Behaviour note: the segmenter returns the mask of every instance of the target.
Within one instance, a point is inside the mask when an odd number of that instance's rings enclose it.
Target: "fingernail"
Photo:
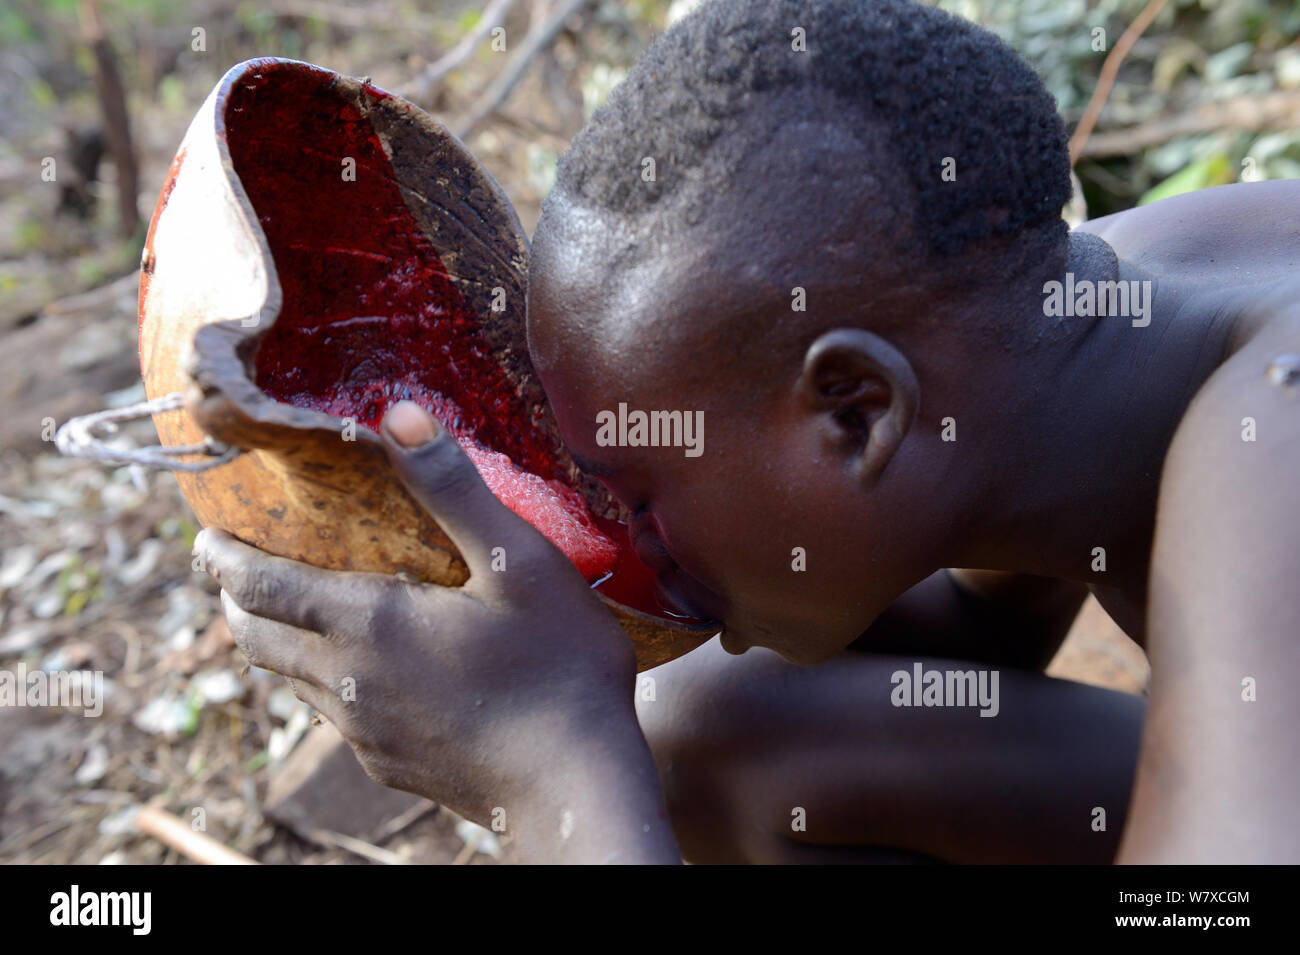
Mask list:
[[[441,433],[441,426],[431,414],[414,402],[404,400],[395,404],[384,417],[383,426],[398,443],[407,448],[416,448],[433,440]]]

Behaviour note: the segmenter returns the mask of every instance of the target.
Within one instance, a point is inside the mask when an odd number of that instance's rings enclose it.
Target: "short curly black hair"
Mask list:
[[[572,143],[559,164],[555,192],[603,210],[632,216],[663,205],[681,183],[723,183],[741,151],[718,144],[756,134],[746,118],[764,93],[801,88],[815,95],[830,94],[844,104],[848,124],[858,117],[889,133],[888,149],[914,187],[910,251],[928,261],[947,259],[988,239],[1007,239],[1020,263],[1038,261],[1062,246],[1068,230],[1060,215],[1072,192],[1066,135],[1054,101],[1029,65],[994,34],[943,11],[904,0],[711,0],[658,38]],[[642,157],[656,156],[656,182],[646,183],[640,174]],[[945,156],[955,160],[956,183],[941,176]],[[801,30],[807,52],[796,52],[797,28]]]

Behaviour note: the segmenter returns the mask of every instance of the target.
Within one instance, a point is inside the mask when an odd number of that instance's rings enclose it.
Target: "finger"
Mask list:
[[[390,460],[399,477],[412,495],[438,523],[465,557],[472,574],[485,578],[491,565],[493,547],[508,546],[514,551],[546,541],[532,525],[516,515],[493,494],[455,439],[426,410],[412,402],[402,401],[393,406],[381,423],[381,435]]]
[[[224,589],[220,596],[229,627],[236,644],[251,665],[278,673],[293,680],[316,684],[321,682],[320,675],[329,672],[321,651],[328,645],[318,634],[252,614],[239,607]]]
[[[273,556],[241,542],[223,531],[209,528],[202,531],[195,539],[195,552],[201,555],[206,569],[241,609],[251,614],[328,636],[342,632],[355,632],[357,626],[365,624],[365,614],[379,602],[387,603],[402,599],[398,580],[383,575],[327,571],[299,562]]]

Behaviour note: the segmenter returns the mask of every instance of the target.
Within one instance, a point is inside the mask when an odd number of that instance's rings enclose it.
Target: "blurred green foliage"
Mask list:
[[[1203,188],[1226,184],[1234,180],[1235,172],[1227,156],[1221,153],[1216,154],[1188,165],[1153,188],[1147,191],[1139,200],[1139,204],[1145,204]]]
[[[1300,97],[1300,5],[1293,0],[1171,0],[1127,55],[1098,124],[1098,130],[1136,127],[1196,109],[1199,105],[1293,89]],[[1249,178],[1293,178],[1300,174],[1300,131],[1252,133],[1228,129],[1179,138],[1120,157],[1082,160],[1077,167],[1092,218],[1182,192]],[[987,26],[1018,50],[1038,71],[1072,129],[1091,98],[1105,55],[1147,4],[1147,0],[1018,0],[938,0],[937,5]],[[1105,30],[1105,51],[1093,50],[1095,28]]]

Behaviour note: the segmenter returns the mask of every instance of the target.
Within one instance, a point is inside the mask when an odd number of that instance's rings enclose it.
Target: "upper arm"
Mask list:
[[[1130,862],[1300,862],[1300,832],[1294,825],[1294,795],[1300,783],[1300,696],[1289,682],[1300,669],[1300,389],[1269,385],[1264,373],[1271,359],[1286,351],[1300,353],[1300,337],[1294,332],[1247,344],[1210,379],[1189,408],[1168,453],[1161,489],[1149,589],[1148,649],[1152,664],[1149,708],[1135,794],[1120,861]]]

